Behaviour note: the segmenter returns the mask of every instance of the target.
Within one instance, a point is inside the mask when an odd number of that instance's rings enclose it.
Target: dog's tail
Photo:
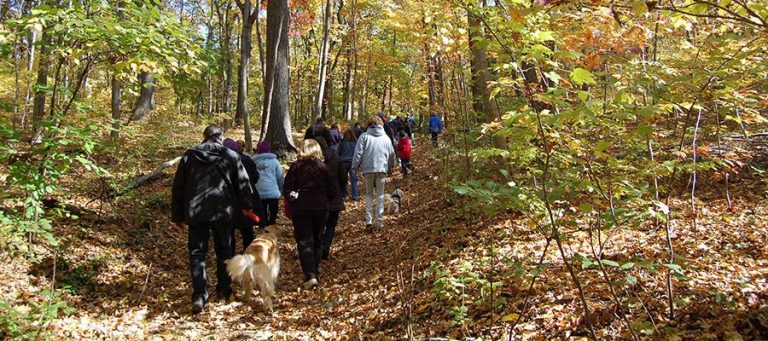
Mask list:
[[[241,284],[245,276],[251,277],[252,269],[254,265],[254,257],[249,254],[245,254],[241,255],[238,255],[227,261],[227,267],[226,265],[227,272],[232,280]]]

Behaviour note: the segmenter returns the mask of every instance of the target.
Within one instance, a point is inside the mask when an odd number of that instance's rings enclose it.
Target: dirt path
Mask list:
[[[265,312],[259,301],[220,303],[212,298],[201,315],[190,314],[191,285],[188,273],[186,242],[186,233],[173,230],[167,220],[169,206],[164,200],[170,194],[165,180],[146,186],[141,194],[144,201],[135,208],[125,207],[117,214],[102,221],[94,220],[88,230],[78,234],[85,227],[78,225],[67,226],[73,259],[88,259],[76,266],[96,272],[76,294],[66,297],[76,309],[73,315],[54,322],[51,329],[57,336],[84,338],[120,338],[135,339],[157,337],[165,338],[224,339],[236,338],[293,340],[314,339],[356,339],[360,336],[403,336],[404,325],[402,299],[412,294],[409,287],[398,287],[397,275],[400,269],[409,273],[411,260],[424,249],[428,239],[411,222],[421,222],[439,200],[440,195],[433,195],[427,200],[416,202],[408,188],[433,187],[429,174],[417,172],[405,181],[398,173],[386,183],[388,193],[399,187],[405,189],[407,206],[400,214],[386,217],[384,229],[378,233],[364,230],[364,203],[347,201],[347,210],[342,213],[330,259],[321,263],[320,287],[310,291],[298,291],[303,278],[295,252],[291,224],[282,216],[279,222],[283,232],[280,247],[282,263],[278,287],[278,298],[273,315]],[[209,292],[215,292],[214,259],[211,241],[208,262]],[[150,211],[143,221],[139,217],[147,206]]]

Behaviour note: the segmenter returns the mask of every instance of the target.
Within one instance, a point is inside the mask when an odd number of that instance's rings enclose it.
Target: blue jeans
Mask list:
[[[231,280],[226,271],[225,261],[234,256],[234,249],[233,222],[211,222],[199,224],[190,225],[188,229],[189,264],[193,285],[193,298],[197,296],[202,296],[206,300],[208,296],[207,287],[207,279],[205,267],[210,233],[213,230],[213,235],[216,258],[216,275],[217,279],[216,288],[217,293],[227,295],[231,294]]]
[[[357,173],[351,169],[351,161],[343,161],[342,165],[344,169],[348,174],[351,185],[351,200],[359,200],[358,189],[358,180]],[[342,189],[341,188],[342,193],[342,197],[346,197],[348,193],[347,190],[347,185],[346,183]]]

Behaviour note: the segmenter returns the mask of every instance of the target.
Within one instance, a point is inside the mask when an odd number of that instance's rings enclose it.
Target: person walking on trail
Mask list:
[[[275,224],[278,216],[279,208],[279,200],[284,182],[284,178],[281,166],[275,154],[271,152],[271,145],[266,141],[261,141],[257,147],[257,154],[252,158],[255,162],[259,174],[259,178],[256,187],[261,199],[262,207],[264,211],[264,219],[260,223],[260,227],[264,227]]]
[[[223,132],[221,128],[211,125],[204,130],[204,141],[186,151],[177,168],[172,187],[172,223],[181,230],[186,222],[188,227],[189,266],[193,285],[192,308],[193,313],[201,312],[208,298],[205,266],[209,235],[213,232],[216,260],[217,280],[216,287],[217,295],[220,300],[229,300],[232,294],[230,278],[226,272],[225,261],[231,258],[234,252],[233,227],[235,221],[243,214],[258,219],[253,212],[252,189],[248,175],[237,153],[227,148],[222,144]]]
[[[326,141],[328,145],[334,152],[335,154],[338,150],[338,147],[343,137],[342,136],[339,125],[337,123],[333,123],[330,128],[329,135],[330,139]]]
[[[432,113],[430,118],[429,125],[429,129],[431,136],[432,141],[434,146],[437,147],[438,145],[438,135],[442,133],[443,129],[442,119],[436,113]]]
[[[412,113],[410,113],[405,122],[405,131],[409,138],[411,142],[411,146],[415,146],[414,133],[414,131],[416,127],[416,122],[414,117]]]
[[[322,245],[322,250],[321,259],[326,260],[329,258],[332,244],[335,234],[336,227],[338,223],[341,212],[345,209],[342,193],[338,190],[338,194],[329,204],[329,214],[327,222],[321,235]],[[348,179],[347,174],[341,163],[339,156],[336,153],[327,143],[323,138],[318,137],[316,140],[323,151],[325,165],[327,166],[336,181],[337,189],[339,189],[346,185]]]
[[[365,131],[359,122],[355,122],[352,129],[355,135],[355,139],[359,138]]]
[[[381,119],[382,123],[381,125],[386,136],[390,139],[393,146],[395,145],[394,131],[392,130],[392,126],[388,121],[386,113],[382,111],[377,112],[377,116]],[[369,124],[370,126],[370,121]]]
[[[325,121],[323,117],[316,118],[315,124],[309,127],[305,132],[304,139],[313,139],[319,136],[325,138],[326,140],[330,140],[330,132],[329,128],[325,125]]]
[[[361,135],[357,142],[351,167],[354,172],[361,171],[365,180],[366,190],[366,199],[365,212],[366,228],[371,230],[374,225],[373,208],[374,193],[376,195],[377,203],[375,218],[375,222],[376,228],[380,230],[383,226],[384,197],[385,183],[387,175],[393,167],[395,162],[395,152],[391,140],[384,131],[382,118],[378,116],[374,116],[369,119],[367,131]]]
[[[223,145],[231,150],[235,151],[238,155],[248,175],[249,181],[253,195],[252,200],[253,210],[259,217],[260,222],[264,218],[264,214],[261,208],[261,200],[255,184],[259,181],[259,174],[255,162],[247,155],[243,154],[245,143],[227,138],[224,140]],[[241,235],[243,252],[255,238],[254,227],[255,222],[250,218],[236,212],[239,217],[236,220],[235,229],[239,230]],[[236,244],[236,239],[233,239],[234,245]]]
[[[340,189],[343,197],[345,199],[349,193],[351,200],[356,201],[359,199],[358,192],[358,182],[357,173],[352,170],[352,162],[354,155],[355,147],[357,140],[357,138],[352,127],[344,131],[343,139],[339,145],[338,154],[340,158],[343,170],[348,174],[349,181],[351,185],[351,191],[348,193],[346,181]]]
[[[309,289],[318,285],[318,270],[322,252],[321,232],[327,223],[330,204],[338,195],[337,179],[323,162],[324,158],[320,145],[313,139],[306,139],[300,145],[298,158],[288,170],[283,188],[283,194],[286,198],[290,207],[290,215],[294,228],[294,234],[298,250],[300,263],[304,276],[303,289]]]
[[[401,171],[403,176],[407,176],[409,170],[413,172],[413,166],[410,161],[411,159],[411,142],[407,135],[405,131],[400,131],[400,138],[396,149],[400,159],[401,167]]]

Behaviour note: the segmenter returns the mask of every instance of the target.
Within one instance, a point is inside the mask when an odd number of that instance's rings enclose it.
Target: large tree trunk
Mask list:
[[[236,121],[241,118],[243,123],[246,146],[246,150],[250,151],[253,145],[250,124],[250,117],[247,105],[249,66],[251,56],[252,44],[252,40],[251,35],[254,23],[258,14],[258,7],[252,14],[251,10],[252,4],[250,0],[245,0],[243,3],[238,0],[237,3],[241,11],[242,19],[242,29],[240,39],[241,45],[240,64],[238,70],[238,85],[236,115]]]
[[[155,100],[154,96],[156,90],[155,79],[150,73],[145,71],[139,75],[139,81],[141,88],[139,97],[133,110],[129,121],[136,121],[141,120],[147,116],[151,110],[153,110],[155,106]]]
[[[324,26],[323,39],[319,65],[318,90],[315,105],[315,118],[324,117],[323,104],[323,100],[325,96],[326,74],[328,65],[328,61],[330,32],[331,10],[331,0],[326,0],[326,4],[324,14]]]
[[[492,121],[500,119],[499,110],[495,102],[491,97],[491,89],[488,87],[490,80],[486,50],[482,42],[484,35],[483,35],[481,19],[474,11],[478,8],[470,8],[468,11],[469,35],[469,46],[471,53],[472,87],[473,109],[477,112],[485,112],[488,121]]]
[[[289,59],[290,52],[288,34],[289,10],[287,0],[269,0],[267,7],[267,51],[266,55],[267,77],[265,83],[265,109],[264,116],[268,118],[266,126],[261,128],[265,130],[265,138],[272,146],[274,153],[283,156],[291,156],[297,151],[291,135],[291,123],[289,113],[290,84]]]

